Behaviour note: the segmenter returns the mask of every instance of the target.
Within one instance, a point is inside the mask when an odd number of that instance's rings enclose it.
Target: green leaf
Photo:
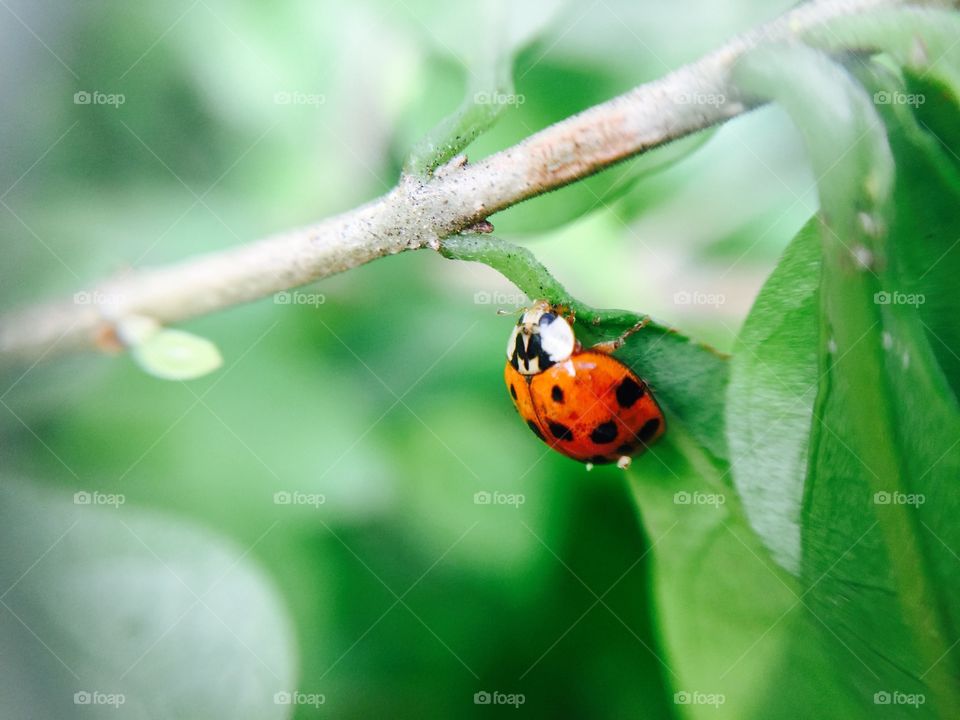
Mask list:
[[[647,453],[656,453],[657,462],[634,463],[628,471],[654,557],[652,579],[664,648],[652,648],[667,669],[665,675],[675,691],[674,702],[685,705],[682,717],[720,719],[758,718],[792,720],[798,717],[856,717],[857,705],[831,685],[836,678],[830,656],[819,651],[816,632],[803,604],[798,581],[772,562],[744,516],[737,494],[730,487],[726,465],[713,463],[682,429],[674,429]],[[782,699],[786,697],[803,698],[802,710]],[[779,667],[789,663],[789,674],[780,675]]]
[[[453,33],[438,31],[443,35],[458,33],[457,45],[467,62],[467,93],[458,109],[438,123],[411,151],[404,165],[404,172],[424,177],[456,156],[493,125],[505,108],[523,104],[524,98],[515,94],[512,73],[515,53],[544,27],[562,2],[554,0],[539,0],[533,3],[518,5],[502,0],[472,5],[465,16],[462,10],[457,9]],[[464,27],[470,28],[469,33],[461,33]]]
[[[724,400],[729,374],[728,358],[710,347],[695,341],[675,330],[650,323],[642,330],[630,336],[624,346],[613,354],[647,381],[666,414],[668,429],[674,424],[681,423],[698,443],[709,452],[714,460],[726,459],[727,455],[724,427]]]
[[[8,648],[24,671],[7,668],[1,681],[6,715],[13,717],[59,717],[136,718],[286,718],[290,706],[275,702],[275,694],[292,691],[296,683],[295,652],[291,629],[275,589],[244,551],[182,522],[134,508],[115,492],[78,491],[72,498],[63,491],[42,490],[7,476],[0,487],[0,541],[6,550],[2,566],[2,622]]]
[[[222,357],[217,347],[210,341],[187,332],[173,329],[161,329],[132,347],[131,354],[139,366],[146,372],[158,378],[169,380],[188,380],[201,377],[214,371],[222,365]]]
[[[613,354],[648,383],[666,414],[668,428],[675,422],[684,425],[694,438],[717,459],[727,456],[723,426],[723,402],[727,379],[726,357],[705,345],[695,342],[673,329],[648,319],[645,328],[628,336],[625,344]],[[452,236],[442,241],[440,251],[448,259],[482,262],[502,273],[532,300],[545,299],[569,309],[575,315],[577,337],[586,346],[615,339],[632,329],[645,318],[629,311],[596,309],[572,297],[566,290],[527,249],[486,236]]]
[[[936,8],[901,7],[897,8],[880,8],[868,13],[842,15],[804,33],[804,39],[811,44],[834,51],[884,51],[909,74],[929,76],[938,79],[951,94],[954,105],[960,98],[960,46],[955,42],[960,32],[960,16],[957,12]],[[887,97],[880,104],[889,104],[895,100]]]
[[[795,575],[800,573],[800,524],[810,433],[817,387],[819,330],[817,318],[820,254],[818,227],[812,222],[795,238],[762,289],[737,339],[731,364],[731,377],[726,400],[726,426],[734,482],[751,524],[779,564]]]
[[[955,40],[960,34],[960,13],[937,8],[900,7],[878,9],[870,13],[838,17],[823,26],[811,29],[804,36],[809,42],[833,51],[856,49],[862,52],[884,52],[879,58],[882,62],[892,61],[903,76],[903,85],[891,78],[876,86],[873,99],[879,110],[897,117],[896,125],[909,135],[938,173],[956,188],[960,190],[960,134],[956,121],[960,96],[960,47]],[[870,72],[879,73],[879,67],[872,67]]]
[[[937,341],[927,325],[936,319],[956,325],[956,299],[950,297],[948,280],[935,276],[936,260],[953,266],[957,199],[942,137],[934,143],[903,108],[885,108],[899,176],[894,186],[892,154],[868,93],[829,60],[802,48],[760,50],[736,70],[744,88],[782,101],[806,137],[820,182],[823,220],[808,225],[796,238],[762,290],[736,344],[726,410],[731,468],[740,497],[724,489],[725,466],[708,462],[676,431],[654,448],[663,462],[631,470],[640,508],[654,544],[656,581],[671,680],[680,692],[723,693],[723,705],[689,708],[696,717],[870,717],[897,692],[901,704],[895,709],[915,717],[954,717],[955,698],[946,668],[958,618],[950,589],[956,586],[960,563],[950,549],[960,546],[955,528],[958,419],[955,401],[931,346]],[[880,290],[935,294],[944,301],[926,320],[928,305],[874,304]],[[876,498],[904,498],[919,488],[927,501],[919,507]],[[900,465],[883,469],[884,450],[892,447]],[[956,351],[950,334],[939,345]],[[803,698],[799,709],[783,698]],[[692,502],[697,496],[724,502]]]
[[[822,266],[817,325],[818,368],[812,368],[808,358],[769,348],[770,371],[806,375],[817,388],[805,478],[801,462],[774,492],[794,500],[787,513],[795,517],[798,484],[802,482],[800,574],[811,615],[828,631],[825,648],[835,666],[846,665],[841,685],[867,708],[875,693],[906,693],[923,698],[920,714],[954,718],[960,710],[952,650],[960,607],[953,592],[960,567],[952,548],[960,542],[954,521],[958,503],[955,480],[960,469],[960,416],[916,306],[902,290],[910,280],[904,247],[921,244],[942,248],[954,239],[939,236],[945,223],[935,223],[928,234],[918,234],[909,210],[917,183],[924,189],[923,206],[956,207],[955,193],[942,174],[934,172],[922,182],[912,175],[911,149],[900,142],[899,112],[885,113],[895,147],[898,175],[894,186],[894,156],[869,91],[824,56],[803,47],[763,48],[746,56],[734,73],[743,90],[779,101],[795,121],[808,146],[819,187]],[[749,475],[737,484],[754,495],[745,502],[760,507],[764,490]],[[923,277],[913,273],[913,281],[935,282],[928,266]],[[797,400],[787,382],[779,401]]]

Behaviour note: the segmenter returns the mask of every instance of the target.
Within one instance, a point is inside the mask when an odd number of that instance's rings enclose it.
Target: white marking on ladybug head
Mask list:
[[[551,313],[546,313],[540,319],[540,345],[554,363],[563,362],[570,358],[575,348],[575,336],[572,328],[566,320]]]
[[[519,325],[515,325],[508,339],[506,350],[506,356],[509,362],[512,358],[516,346],[516,339],[521,330],[521,326]]]
[[[523,375],[530,376],[535,375],[558,363],[567,361],[575,351],[576,341],[572,327],[566,319],[555,313],[547,301],[539,301],[525,311],[512,332],[508,340],[506,351],[508,361]]]

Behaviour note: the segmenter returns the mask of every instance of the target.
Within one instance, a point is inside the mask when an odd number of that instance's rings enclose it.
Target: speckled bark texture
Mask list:
[[[736,116],[750,107],[749,101],[739,97],[729,78],[732,63],[747,49],[765,41],[790,39],[835,17],[903,4],[900,0],[831,0],[806,4],[767,24],[736,38],[718,50],[663,77],[549,127],[513,146],[471,165],[458,157],[426,179],[404,176],[390,193],[361,207],[310,226],[295,229],[236,248],[193,257],[171,266],[129,272],[88,289],[89,296],[110,298],[110,303],[79,303],[71,299],[34,307],[0,318],[0,360],[31,361],[60,352],[110,346],[116,321],[128,316],[143,316],[169,324],[263,297],[347,270],[382,256],[412,249],[437,248],[440,239],[470,228],[496,212],[524,200],[581,179],[625,159]]]

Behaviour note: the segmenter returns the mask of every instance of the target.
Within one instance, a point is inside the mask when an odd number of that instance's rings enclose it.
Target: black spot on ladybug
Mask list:
[[[644,393],[643,387],[630,377],[626,377],[616,389],[616,396],[618,404],[624,408],[629,408],[638,400],[643,397]]]
[[[638,434],[639,439],[643,442],[649,441],[657,432],[660,426],[660,420],[657,418],[653,418],[644,423]]]
[[[550,421],[548,425],[551,433],[559,440],[563,440],[568,441],[573,439],[573,433],[567,426],[557,422]]]
[[[539,428],[533,420],[528,420],[527,423],[528,427],[532,430],[534,434],[542,440],[546,441],[544,437]]]
[[[551,394],[553,400],[558,403],[564,403],[564,394],[562,389],[558,386],[554,385],[552,389]]]
[[[616,454],[621,455],[629,455],[633,453],[636,449],[635,445],[629,442],[625,442],[618,447],[615,451]]]
[[[590,435],[590,439],[597,444],[606,444],[615,441],[617,436],[618,431],[616,423],[612,420],[598,424],[593,430]]]
[[[516,390],[513,384],[511,382],[510,387],[510,391],[512,398],[516,401],[518,398]]]

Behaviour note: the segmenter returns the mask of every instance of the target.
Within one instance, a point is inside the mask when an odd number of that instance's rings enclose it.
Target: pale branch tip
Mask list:
[[[378,258],[410,249],[439,248],[440,239],[462,232],[489,231],[488,216],[519,202],[582,179],[626,159],[735,117],[751,107],[730,84],[730,68],[745,51],[767,41],[789,40],[834,19],[907,4],[899,0],[826,0],[800,5],[777,19],[735,38],[705,56],[666,75],[537,132],[521,142],[471,165],[459,154],[429,176],[404,173],[393,190],[363,206],[315,224],[288,231],[227,250],[198,255],[172,265],[136,270],[111,278],[65,300],[26,308],[0,318],[0,359],[31,362],[57,353],[115,345],[113,329],[122,317],[144,316],[165,325],[263,298],[357,266]],[[723,97],[723,102],[696,103],[698,97]]]

